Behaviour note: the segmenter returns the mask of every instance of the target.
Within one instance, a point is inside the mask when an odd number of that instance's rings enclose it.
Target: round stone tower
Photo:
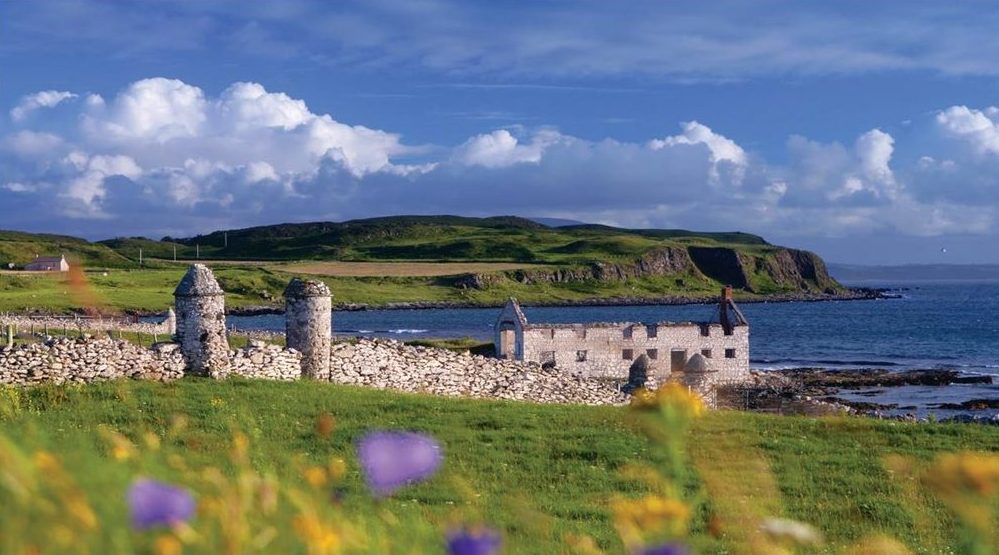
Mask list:
[[[169,308],[165,319],[162,323],[165,333],[171,336],[175,336],[177,332],[177,319],[175,311],[173,308]]]
[[[175,338],[180,345],[190,374],[218,378],[225,378],[230,372],[229,348],[226,329],[224,293],[209,268],[201,264],[193,264],[188,270],[175,290],[176,333]]]
[[[699,353],[690,357],[684,367],[683,372],[682,383],[701,396],[706,406],[710,408],[715,408],[716,404],[716,393],[714,385],[714,375],[717,371],[711,365],[708,359]]]
[[[303,377],[327,381],[330,377],[330,358],[332,327],[332,306],[331,291],[325,283],[315,280],[303,280],[293,278],[284,292],[286,303],[286,337],[287,347],[295,349],[302,353],[301,365]]]

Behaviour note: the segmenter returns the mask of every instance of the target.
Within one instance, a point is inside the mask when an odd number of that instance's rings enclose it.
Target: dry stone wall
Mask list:
[[[143,333],[151,335],[159,335],[162,339],[167,340],[175,333],[176,325],[176,318],[171,308],[161,323],[133,322],[126,322],[119,319],[85,318],[46,316],[34,316],[0,313],[0,329],[8,324],[14,326],[20,333],[24,332],[45,334],[50,333],[54,334],[62,332],[83,334],[82,333],[114,332],[118,331]]]
[[[24,386],[48,382],[59,384],[66,383],[83,383],[124,378],[135,378],[165,381],[177,379],[183,376],[185,363],[177,344],[157,344],[151,350],[122,340],[97,339],[86,336],[80,338],[56,338],[40,343],[19,344],[11,348],[0,347],[0,384]]]
[[[283,348],[279,346],[258,341],[251,341],[247,348],[230,352],[232,373],[248,378],[290,381],[299,379],[302,375],[301,360],[301,355],[297,350]]]
[[[626,403],[627,398],[615,385],[603,380],[590,379],[555,370],[546,370],[536,363],[490,358],[435,348],[408,346],[396,341],[362,339],[354,343],[338,343],[333,346],[331,360],[331,382],[439,395],[520,400],[542,403],[565,403],[598,405]]]

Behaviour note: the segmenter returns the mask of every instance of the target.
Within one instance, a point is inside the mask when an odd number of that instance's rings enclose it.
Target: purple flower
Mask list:
[[[498,553],[502,542],[500,534],[494,530],[484,528],[475,532],[464,530],[449,533],[448,538],[448,555],[491,555]]]
[[[172,525],[189,520],[195,512],[195,501],[189,492],[183,489],[149,479],[142,478],[134,481],[128,491],[127,497],[130,508],[132,526],[137,529],[144,529],[159,525]]]
[[[636,555],[689,555],[689,551],[684,545],[675,543],[666,543],[658,545],[649,546],[639,549],[636,553]]]
[[[440,445],[430,436],[416,433],[388,431],[371,432],[359,440],[358,447],[358,454],[367,484],[376,496],[389,496],[397,489],[402,486],[427,479],[435,473],[443,460]]]

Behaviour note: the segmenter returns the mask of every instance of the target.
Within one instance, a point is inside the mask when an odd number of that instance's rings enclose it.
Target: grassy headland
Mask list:
[[[635,469],[665,465],[660,453],[640,431],[633,412],[623,408],[536,405],[408,395],[315,383],[281,383],[232,380],[221,382],[189,378],[170,384],[123,381],[93,385],[0,390],[0,458],[16,484],[23,466],[40,452],[51,453],[90,505],[97,524],[81,532],[73,551],[99,553],[149,549],[157,535],[128,532],[124,493],[134,476],[146,476],[192,488],[209,512],[217,495],[240,495],[239,482],[248,470],[316,492],[317,503],[331,504],[329,493],[308,470],[342,457],[347,469],[334,488],[335,509],[377,536],[358,552],[440,553],[442,531],[458,522],[484,522],[503,531],[508,553],[563,553],[570,538],[588,536],[607,553],[623,552],[609,509],[612,499],[642,497],[654,489]],[[917,553],[940,553],[961,542],[958,521],[919,477],[937,454],[954,450],[999,450],[999,428],[953,424],[908,424],[856,418],[800,418],[717,412],[698,419],[686,437],[688,474],[683,488],[694,500],[689,541],[698,553],[745,553],[762,517],[784,517],[811,523],[825,535],[825,544],[813,552],[838,553],[876,533],[895,537]],[[365,431],[378,428],[414,430],[434,435],[444,447],[445,465],[434,478],[376,503],[365,490],[353,444]],[[31,520],[14,505],[0,504],[0,542],[53,544],[63,514],[53,507],[50,520]],[[256,514],[256,496],[250,495],[251,506],[232,506],[231,526],[239,526],[247,517],[253,537],[261,524],[273,525],[278,536],[261,551],[296,552],[294,506],[282,505],[271,515]],[[249,438],[245,461],[241,458],[241,440],[232,441],[237,432]],[[986,508],[993,519],[998,508],[994,497]],[[322,414],[333,415],[323,432]],[[396,544],[385,550],[378,542],[389,540]],[[128,443],[108,434],[119,431]]]
[[[701,233],[682,230],[631,230],[600,226],[550,228],[521,218],[400,217],[333,223],[285,224],[219,232],[190,238],[124,238],[93,243],[66,237],[17,233],[0,233],[0,263],[24,264],[36,254],[65,254],[88,270],[89,281],[108,307],[120,310],[147,311],[164,309],[171,302],[171,293],[186,264],[200,259],[216,267],[230,306],[279,306],[284,285],[294,275],[318,276],[330,285],[337,303],[379,306],[402,303],[428,303],[494,306],[515,295],[526,303],[568,303],[612,299],[639,302],[671,297],[706,299],[715,296],[720,285],[732,284],[743,298],[804,295],[821,296],[842,293],[845,289],[829,276],[821,259],[813,253],[771,245],[758,236],[741,233]],[[34,276],[18,273],[0,273],[0,310],[68,311],[78,307],[58,276]]]

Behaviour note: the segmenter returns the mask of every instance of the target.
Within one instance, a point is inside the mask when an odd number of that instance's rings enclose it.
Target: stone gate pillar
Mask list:
[[[193,264],[188,270],[174,292],[176,317],[176,341],[180,344],[187,366],[187,372],[193,375],[207,376],[218,379],[227,377],[230,371],[229,348],[226,329],[224,293],[209,268],[201,264]]]
[[[332,329],[332,305],[331,292],[327,285],[321,281],[293,278],[284,292],[286,303],[286,337],[287,347],[295,349],[302,353],[301,365],[303,377],[327,381],[330,377],[330,356]]]
[[[169,308],[165,319],[162,323],[165,333],[171,336],[175,336],[177,332],[177,319],[175,310],[173,308]]]

